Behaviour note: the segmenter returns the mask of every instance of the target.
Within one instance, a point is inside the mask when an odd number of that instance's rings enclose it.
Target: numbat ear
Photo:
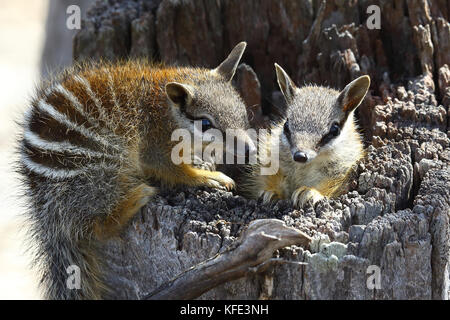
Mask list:
[[[236,45],[228,56],[217,68],[212,71],[217,73],[224,77],[227,82],[231,81],[234,75],[238,65],[247,45],[246,42],[241,42],[237,45]]]
[[[191,104],[195,90],[192,86],[175,82],[171,82],[166,84],[165,89],[167,96],[174,105],[181,107],[183,107]]]
[[[275,63],[276,74],[277,76],[277,81],[281,91],[283,94],[285,98],[287,103],[291,102],[294,97],[296,86],[285,71],[284,71],[282,67]]]
[[[364,98],[370,86],[370,76],[364,75],[354,80],[347,85],[340,93],[338,98],[338,102],[345,113],[348,113],[356,109],[360,104]]]

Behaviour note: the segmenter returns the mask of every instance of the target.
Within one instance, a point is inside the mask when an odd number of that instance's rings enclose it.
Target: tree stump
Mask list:
[[[312,0],[219,1],[171,0],[112,0],[95,2],[74,39],[74,58],[79,61],[98,58],[111,59],[141,56],[170,63],[215,67],[236,43],[247,40],[248,46],[235,82],[253,115],[256,126],[275,113],[279,100],[273,63],[279,62],[299,85],[308,81],[341,89],[345,84],[362,74],[369,74],[372,80],[370,92],[357,114],[367,147],[367,156],[359,163],[346,194],[336,199],[324,201],[314,208],[293,209],[287,200],[265,206],[234,193],[204,188],[165,190],[147,205],[118,239],[111,240],[105,246],[108,281],[114,289],[110,297],[138,299],[150,294],[187,270],[236,246],[239,236],[252,221],[259,219],[280,219],[286,226],[294,227],[313,239],[307,246],[292,245],[275,251],[273,258],[277,261],[258,272],[247,273],[241,278],[221,284],[201,295],[201,299],[448,299],[450,292],[450,110],[450,23],[450,7],[447,1],[382,0],[328,1]],[[378,5],[381,14],[380,29],[369,29],[366,22],[370,15],[366,9],[371,5]]]

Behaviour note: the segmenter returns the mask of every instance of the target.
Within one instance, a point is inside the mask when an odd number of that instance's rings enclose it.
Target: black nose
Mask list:
[[[308,159],[307,155],[305,155],[307,154],[301,151],[298,151],[294,153],[293,157],[294,161],[303,163],[307,161]]]

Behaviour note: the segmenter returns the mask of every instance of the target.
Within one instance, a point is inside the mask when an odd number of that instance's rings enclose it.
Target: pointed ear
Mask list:
[[[345,113],[349,113],[357,108],[363,100],[370,86],[370,76],[364,75],[354,80],[347,85],[340,93],[338,98],[338,102]]]
[[[238,65],[247,45],[246,42],[241,42],[237,44],[228,56],[217,68],[212,71],[219,74],[224,77],[227,82],[232,80]]]
[[[276,74],[277,76],[277,81],[281,91],[283,94],[285,98],[288,103],[293,99],[296,87],[294,83],[287,74],[282,68],[282,67],[275,63]]]
[[[176,105],[180,107],[190,105],[192,101],[195,90],[192,86],[175,82],[170,82],[166,84],[165,89],[167,97]]]

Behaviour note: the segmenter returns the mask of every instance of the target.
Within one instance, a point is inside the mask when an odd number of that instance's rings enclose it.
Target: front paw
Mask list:
[[[206,179],[206,183],[205,184],[210,187],[220,189],[224,189],[228,191],[230,191],[235,188],[235,181],[226,175],[220,172],[216,171],[217,172],[212,172],[212,174]]]
[[[264,190],[259,193],[259,198],[262,199],[262,203],[264,204],[268,204],[269,203],[273,200],[277,198],[277,196],[275,192],[267,190]]]
[[[302,186],[294,191],[291,198],[293,203],[294,207],[298,208],[302,208],[305,204],[309,202],[313,205],[314,205],[321,200],[325,198],[320,192],[313,188]]]

